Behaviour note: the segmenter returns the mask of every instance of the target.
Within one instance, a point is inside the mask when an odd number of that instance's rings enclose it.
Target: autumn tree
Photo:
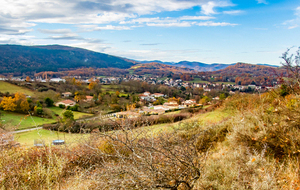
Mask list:
[[[75,92],[75,96],[74,99],[78,102],[82,100],[85,100],[86,98],[86,96],[81,94],[80,92]]]
[[[20,105],[21,111],[25,112],[29,112],[28,111],[30,108],[30,106],[27,100],[23,100]]]
[[[30,82],[31,79],[28,75],[26,78],[26,82]]]
[[[1,102],[0,106],[6,111],[15,111],[17,106],[14,99],[11,97],[4,97],[2,101]]]
[[[87,87],[91,90],[93,90],[95,87],[97,83],[95,82],[90,82],[89,86]]]

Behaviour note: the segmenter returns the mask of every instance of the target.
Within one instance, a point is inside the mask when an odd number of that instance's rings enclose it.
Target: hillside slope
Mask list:
[[[153,62],[152,63],[140,64],[131,67],[131,70],[133,70],[135,74],[142,74],[140,75],[149,74],[157,74],[155,75],[167,74],[171,73],[176,74],[190,73],[194,73],[196,72],[195,70],[183,67],[178,67],[164,64]]]
[[[9,45],[0,45],[0,73],[17,73],[19,74],[27,72],[55,71],[84,67],[105,68],[110,67],[126,69],[131,67],[135,62],[126,59],[101,53],[91,51],[79,48],[70,47],[66,46],[55,45],[45,46],[31,46]]]
[[[244,63],[237,63],[233,65],[232,65],[220,70],[212,72],[212,74],[229,75],[239,76],[243,74],[249,74],[253,76],[262,76],[279,75],[283,74],[287,71],[286,70],[282,68],[269,66],[261,65],[256,65]]]

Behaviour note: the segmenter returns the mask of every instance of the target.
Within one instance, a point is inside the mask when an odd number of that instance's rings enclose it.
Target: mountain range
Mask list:
[[[90,67],[97,68],[109,68],[107,67],[123,69],[129,69],[138,64],[143,64],[150,65],[145,68],[154,67],[153,63],[156,63],[170,66],[171,67],[161,66],[165,69],[169,68],[174,71],[176,66],[181,71],[193,72],[190,70],[201,71],[215,71],[223,69],[235,64],[218,64],[220,63],[208,64],[197,62],[182,61],[177,63],[171,62],[163,62],[158,60],[152,61],[138,61],[88,50],[80,48],[57,45],[35,46],[7,45],[0,45],[0,73],[3,74],[13,73],[16,75],[20,75],[26,73],[49,71],[55,71],[70,70],[80,68],[86,68]],[[260,64],[267,66],[271,66],[273,65]],[[158,65],[154,66],[158,68]]]
[[[57,45],[41,46],[32,46],[10,45],[0,45],[0,73],[21,73],[32,72],[51,71],[55,71],[73,69],[84,67],[106,68],[110,67],[114,68],[127,69],[134,65],[136,63],[134,61],[119,57],[87,50],[85,49]]]

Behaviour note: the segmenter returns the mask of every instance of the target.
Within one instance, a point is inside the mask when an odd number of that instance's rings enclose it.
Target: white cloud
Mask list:
[[[201,22],[196,24],[196,25],[201,26],[235,26],[239,24],[236,24],[224,22],[213,22],[209,21],[207,22]]]
[[[119,26],[108,25],[104,26],[98,27],[93,28],[93,30],[129,30],[132,28],[125,26]]]
[[[244,13],[244,11],[238,10],[234,10],[230,11],[223,11],[224,14],[235,15],[236,15]]]
[[[214,9],[216,6],[217,5],[213,2],[208,2],[207,4],[203,5],[202,6],[202,13],[206,15],[212,14],[216,14],[216,11],[215,13]]]
[[[235,5],[231,3],[226,1],[210,1],[206,3],[201,6],[201,12],[206,15],[217,14],[219,13],[214,10],[217,7],[226,7],[233,6]]]
[[[209,16],[183,16],[178,19],[180,20],[208,20],[215,19],[215,17]]]
[[[289,20],[284,22],[283,25],[285,25],[289,28],[287,29],[291,29],[298,28],[300,25],[300,7],[297,7],[295,10],[294,16],[295,14],[296,18]]]
[[[188,22],[174,22],[172,23],[147,23],[147,26],[164,27],[188,27],[192,26],[192,23]]]
[[[38,29],[39,32],[47,34],[62,34],[71,33],[73,32],[69,29]]]
[[[265,0],[256,0],[258,4],[267,4],[269,3]]]
[[[16,34],[24,34],[30,32],[32,27],[39,23],[67,24],[86,25],[93,24],[97,25],[101,24],[105,24],[108,26],[100,26],[103,30],[107,29],[116,30],[130,29],[126,27],[113,26],[118,23],[131,23],[127,20],[139,17],[142,15],[152,14],[164,11],[176,11],[188,9],[195,7],[202,7],[205,14],[215,13],[213,10],[214,7],[222,7],[231,6],[230,0],[163,0],[143,0],[139,1],[125,0],[71,0],[32,0],[28,1],[20,0],[0,0],[1,7],[0,12],[0,32],[13,35]],[[196,17],[187,16],[181,20],[208,20],[213,18],[206,16],[194,16]],[[187,25],[182,23],[176,25]],[[149,23],[147,22],[139,21],[143,23]],[[140,26],[131,26],[135,28]]]

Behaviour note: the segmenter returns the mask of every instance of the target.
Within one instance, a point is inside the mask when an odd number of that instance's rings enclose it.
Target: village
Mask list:
[[[78,76],[71,76],[60,78],[46,78],[44,79],[40,77],[28,80],[31,82],[39,82],[43,83],[50,82],[58,83],[62,82],[64,83],[71,78],[75,78],[78,82],[88,84],[92,82],[92,81],[96,81],[100,84],[105,85],[116,84],[120,84],[123,82],[136,81],[145,82],[151,85],[164,85],[170,87],[183,88],[181,89],[188,88],[202,88],[205,92],[209,92],[212,90],[220,90],[229,89],[231,95],[238,91],[243,92],[265,92],[271,89],[278,87],[278,82],[272,82],[272,85],[260,85],[252,84],[246,85],[236,84],[233,82],[223,82],[199,81],[184,81],[181,79],[173,79],[168,77],[160,78],[156,76],[130,75],[122,77],[94,77],[90,78]],[[12,78],[1,77],[0,80],[3,81],[26,81],[26,77],[10,77]],[[208,78],[212,78],[215,76],[211,76]],[[205,78],[206,76],[201,77]]]
[[[132,107],[127,110],[122,111],[108,114],[109,115],[116,118],[133,118],[138,117],[144,115],[158,115],[187,108],[194,108],[203,107],[203,104],[201,104],[197,103],[195,99],[185,100],[182,98],[170,98],[167,100],[165,99],[169,98],[165,95],[161,93],[156,93],[152,94],[149,92],[145,92],[139,95],[140,102],[139,103],[143,105],[149,105],[147,106],[143,106],[139,108]],[[62,108],[66,108],[71,107],[76,105],[76,101],[69,99],[73,96],[71,92],[65,92],[61,95],[66,99],[55,103],[55,106]],[[162,98],[165,102],[161,105],[154,105],[158,98]],[[89,102],[94,101],[93,96],[86,96],[84,100],[82,101]],[[219,96],[213,99],[215,100],[219,100]],[[106,116],[105,115],[101,116],[101,117],[105,118]]]

